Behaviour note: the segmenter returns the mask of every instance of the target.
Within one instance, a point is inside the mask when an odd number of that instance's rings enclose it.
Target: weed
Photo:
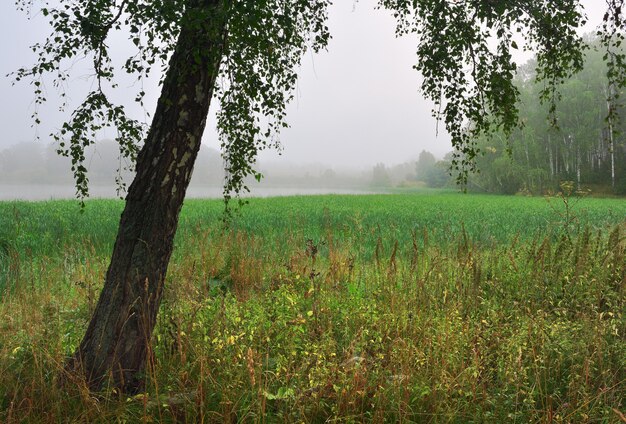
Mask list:
[[[0,422],[434,422],[619,422],[626,408],[626,346],[624,342],[626,249],[623,224],[605,219],[626,216],[625,203],[586,198],[584,215],[570,202],[569,234],[547,222],[552,213],[540,199],[479,196],[402,196],[324,197],[263,200],[253,199],[226,231],[219,222],[221,203],[194,201],[185,207],[149,357],[146,392],[126,400],[106,391],[93,396],[79,381],[61,388],[57,382],[66,356],[75,349],[87,325],[105,270],[119,212],[119,202],[89,201],[85,213],[70,219],[71,203],[53,202],[14,205],[18,212],[0,216],[4,229],[17,226],[12,217],[19,216],[19,229],[0,248],[3,277],[13,287],[0,300]],[[14,206],[0,203],[0,211]]]

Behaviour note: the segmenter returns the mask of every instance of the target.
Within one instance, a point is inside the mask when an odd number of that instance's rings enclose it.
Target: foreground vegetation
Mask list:
[[[184,208],[159,321],[149,357],[146,393],[126,399],[110,391],[94,396],[78,383],[59,388],[63,359],[77,346],[96,302],[122,206],[118,201],[91,201],[80,215],[74,202],[0,203],[0,422],[118,422],[157,421],[202,422],[361,422],[621,422],[626,409],[626,318],[624,314],[626,279],[626,201],[618,199],[531,198],[460,195],[446,192],[405,195],[295,197],[252,200],[225,230],[219,201],[188,201]]]

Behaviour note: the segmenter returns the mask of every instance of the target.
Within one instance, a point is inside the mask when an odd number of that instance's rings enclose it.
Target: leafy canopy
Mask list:
[[[167,73],[168,61],[182,27],[199,21],[198,12],[216,3],[225,23],[226,45],[220,68],[215,95],[219,103],[218,126],[227,175],[224,189],[226,199],[247,189],[244,180],[246,176],[262,177],[253,167],[260,149],[280,146],[278,136],[286,124],[285,106],[292,98],[301,58],[308,49],[318,51],[327,47],[330,37],[326,21],[331,0],[61,0],[16,0],[17,7],[34,14],[40,10],[49,20],[53,32],[45,41],[32,47],[39,57],[34,65],[16,71],[16,80],[29,78],[34,87],[36,105],[45,103],[44,76],[52,75],[52,84],[63,93],[73,61],[82,57],[90,57],[96,84],[54,137],[59,143],[59,153],[71,157],[78,197],[88,196],[88,183],[84,152],[104,126],[117,128],[121,155],[133,159],[145,135],[145,124],[127,115],[124,108],[110,100],[110,92],[117,88],[116,77],[119,72],[130,74],[141,82],[157,69]],[[462,182],[474,165],[477,152],[476,137],[499,129],[509,134],[518,124],[518,91],[513,81],[517,68],[511,53],[520,48],[536,50],[537,56],[537,80],[544,85],[541,94],[553,115],[560,83],[582,68],[584,44],[577,31],[586,20],[578,0],[379,0],[379,7],[391,11],[397,20],[397,35],[416,34],[418,41],[415,67],[424,77],[421,88],[424,95],[435,103],[433,114],[445,124],[457,152],[455,164]],[[621,16],[622,0],[606,0],[609,6],[602,30],[612,77],[622,88],[626,78],[624,57],[610,49],[622,40],[624,25]],[[108,41],[114,31],[128,36],[134,51],[120,66],[115,66]],[[139,88],[134,99],[142,105],[145,92]]]
[[[81,198],[88,195],[88,183],[84,152],[86,147],[95,142],[97,132],[106,127],[117,128],[116,140],[124,157],[134,159],[139,146],[146,134],[146,125],[127,115],[123,107],[110,101],[110,92],[117,88],[116,77],[120,71],[133,75],[140,83],[156,70],[163,70],[163,76],[167,73],[169,60],[181,30],[185,25],[196,25],[203,19],[215,19],[210,13],[222,13],[226,26],[226,45],[217,82],[216,95],[219,101],[218,125],[228,176],[225,187],[225,195],[245,189],[244,178],[249,174],[261,177],[252,167],[260,149],[278,145],[277,135],[285,125],[285,106],[291,98],[301,57],[308,48],[317,51],[327,45],[329,35],[326,23],[329,0],[277,0],[247,1],[223,0],[210,2],[203,0],[58,0],[55,5],[46,1],[40,6],[42,14],[49,18],[52,33],[44,43],[32,47],[39,57],[34,66],[17,70],[16,79],[30,78],[35,89],[35,102],[38,106],[47,100],[43,84],[45,74],[52,74],[53,85],[65,96],[64,89],[69,75],[67,70],[76,58],[86,57],[92,60],[95,87],[72,113],[70,118],[53,137],[59,144],[59,153],[72,158],[72,170],[75,176],[77,193]],[[135,49],[119,69],[114,66],[108,41],[114,31],[126,33]],[[33,13],[38,0],[17,0],[18,7]],[[140,87],[134,100],[143,105],[145,93]],[[36,110],[34,120],[40,122]],[[205,9],[207,16],[198,16]]]

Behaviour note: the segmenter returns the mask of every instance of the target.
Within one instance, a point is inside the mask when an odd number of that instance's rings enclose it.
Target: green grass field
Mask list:
[[[74,201],[0,202],[0,362],[0,422],[456,422],[594,422],[619,423],[626,411],[626,296],[626,201],[622,199],[562,199],[465,195],[449,192],[429,192],[413,194],[291,197],[250,200],[227,228],[223,224],[221,201],[190,200],[184,206],[148,367],[146,393],[125,400],[108,391],[95,397],[79,384],[61,389],[58,384],[64,357],[70,354],[80,340],[97,299],[123,205],[121,201],[91,200],[82,214]]]

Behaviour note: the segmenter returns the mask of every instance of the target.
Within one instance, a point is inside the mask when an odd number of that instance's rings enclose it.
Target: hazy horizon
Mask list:
[[[288,108],[288,121],[292,126],[282,133],[283,152],[268,151],[260,153],[259,160],[264,163],[274,162],[293,165],[312,164],[351,169],[365,169],[379,163],[390,165],[400,164],[417,157],[423,149],[440,158],[452,149],[450,139],[441,123],[437,134],[437,123],[431,115],[431,104],[419,94],[420,75],[412,69],[414,63],[416,43],[412,37],[394,38],[395,20],[387,11],[374,9],[376,0],[338,2],[331,7],[329,24],[333,38],[326,52],[314,55],[309,53],[303,59],[295,98]],[[12,87],[10,78],[2,77],[0,81],[0,94],[4,100],[0,106],[0,122],[4,133],[0,140],[0,150],[15,144],[34,140],[38,132],[44,144],[50,138],[46,136],[62,123],[64,115],[58,112],[54,91],[49,86],[50,102],[40,110],[43,122],[38,129],[31,128],[30,116],[33,111],[31,87],[25,81]],[[0,4],[0,44],[7,54],[0,66],[0,72],[3,76],[19,67],[33,63],[33,55],[28,46],[44,39],[49,30],[41,15],[27,22],[24,14],[15,12],[13,2]],[[69,92],[71,98],[76,102],[89,87],[87,68],[82,73],[81,62],[77,61]],[[114,100],[124,102],[135,116],[144,117],[144,111],[123,96],[133,87],[133,82],[120,77],[120,89],[111,93]],[[219,150],[215,126],[216,103],[212,108],[202,145]],[[592,0],[584,0],[591,22],[585,29],[590,31],[601,18],[603,7]],[[153,109],[160,91],[154,77],[145,88],[149,109]],[[110,40],[125,46],[126,39],[118,37]],[[100,138],[112,138],[114,134],[105,130]]]
[[[37,142],[24,142],[5,149],[0,149],[0,200],[22,199],[27,200],[40,200],[52,198],[73,198],[75,192],[70,160],[57,154],[54,145]],[[259,159],[256,168],[265,176],[259,183],[252,177],[247,178],[247,184],[251,190],[250,196],[268,196],[296,194],[313,194],[371,192],[374,184],[374,167],[343,167],[311,162],[298,164],[270,159]],[[133,180],[134,172],[128,169],[130,164],[118,162],[118,145],[112,140],[101,140],[85,150],[85,164],[88,170],[90,197],[119,197],[115,191],[115,179],[120,175],[127,186]],[[202,145],[192,177],[188,197],[221,197],[224,180],[223,161],[219,152],[211,147]],[[388,187],[416,180],[417,157],[404,163],[384,166],[384,182]]]

